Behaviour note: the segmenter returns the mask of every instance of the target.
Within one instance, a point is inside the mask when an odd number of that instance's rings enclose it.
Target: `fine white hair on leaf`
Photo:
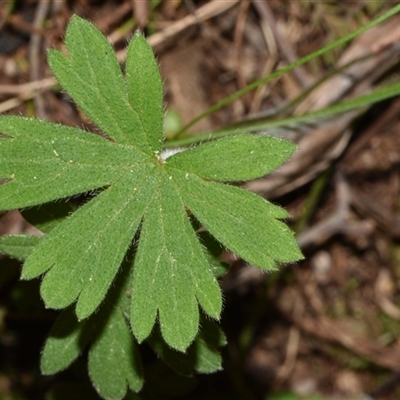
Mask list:
[[[188,149],[185,148],[175,148],[171,149],[167,149],[162,151],[160,155],[160,159],[163,161],[165,161],[165,160],[173,155],[184,151]]]

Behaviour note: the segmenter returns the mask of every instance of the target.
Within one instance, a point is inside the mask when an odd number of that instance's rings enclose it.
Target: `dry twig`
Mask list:
[[[42,65],[43,61],[42,60],[43,53],[42,44],[43,44],[42,40],[43,36],[41,31],[40,33],[33,33],[31,37],[29,48],[30,81],[36,81],[41,79],[43,70]],[[38,30],[42,30],[43,25],[51,4],[48,0],[40,0],[37,6],[34,21],[34,27]],[[38,117],[46,119],[47,115],[43,99],[40,92],[34,95],[35,110]]]
[[[189,15],[172,24],[161,31],[154,34],[147,39],[151,46],[158,49],[167,41],[174,38],[188,28],[194,25],[212,18],[225,12],[239,3],[239,0],[231,0],[222,2],[218,0],[207,3],[196,11],[195,15]],[[36,90],[44,90],[53,86],[57,82],[53,77],[46,79],[32,79],[31,82],[20,85],[0,85],[0,93],[2,88],[7,92],[20,94],[16,97],[12,98],[0,103],[0,113],[8,111],[18,106],[25,101],[32,98],[36,95]],[[124,2],[118,10],[118,15],[122,15],[131,9],[131,5]],[[124,62],[126,55],[126,48],[116,54],[120,62]],[[109,19],[106,24],[110,24]]]
[[[270,7],[268,2],[262,2],[255,0],[251,0],[254,6],[260,15],[262,19],[264,19],[269,27],[272,33],[282,55],[285,60],[288,64],[294,63],[298,59],[292,46],[285,39],[279,32],[277,28],[275,23],[276,19]],[[311,84],[311,81],[304,67],[300,66],[292,71],[293,75],[297,81],[298,84],[303,88],[305,88]]]
[[[396,41],[388,43],[388,33],[395,31],[400,35],[400,16],[396,16],[386,22],[371,29],[358,37],[345,52],[338,62],[338,66],[346,65],[353,60],[362,60],[352,65],[348,69],[330,79],[313,92],[305,102],[296,110],[296,114],[317,110],[334,103],[347,96],[353,97],[365,94],[371,91],[376,80],[400,61],[400,50]],[[351,137],[350,124],[360,113],[356,111],[352,111],[336,118],[334,121],[326,123],[309,132],[305,135],[297,135],[298,150],[287,164],[266,178],[257,180],[247,183],[244,187],[255,192],[262,193],[271,198],[286,194],[310,181],[341,155],[346,148]],[[389,37],[396,38],[392,33]]]

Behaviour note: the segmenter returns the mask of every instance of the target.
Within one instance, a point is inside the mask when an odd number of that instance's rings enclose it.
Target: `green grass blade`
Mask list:
[[[169,141],[165,143],[165,148],[174,147],[185,146],[217,139],[230,135],[235,135],[239,133],[245,133],[263,130],[268,134],[270,129],[272,134],[274,128],[287,127],[294,131],[299,123],[306,122],[314,122],[340,114],[371,105],[378,102],[400,95],[400,84],[394,84],[387,87],[373,91],[374,92],[327,107],[321,110],[303,114],[303,115],[273,120],[268,117],[262,118],[255,118],[233,124],[228,125],[217,130],[204,132],[200,132],[195,135],[180,139]]]
[[[345,100],[337,104],[332,105],[321,110],[316,111],[297,116],[272,121],[265,118],[250,119],[242,123],[234,124],[228,127],[222,129],[215,132],[216,137],[217,136],[243,132],[271,129],[285,126],[294,127],[301,122],[314,121],[321,119],[328,118],[343,113],[371,105],[384,100],[400,95],[400,84],[399,83],[380,89],[376,90],[371,93],[357,97],[353,99]]]
[[[353,32],[335,41],[312,53],[281,69],[273,73],[254,82],[243,89],[240,90],[227,97],[196,117],[181,129],[177,134],[178,137],[202,119],[231,103],[237,99],[274,79],[275,79],[312,60],[319,57],[335,48],[348,42],[369,29],[381,23],[387,19],[400,12],[400,5],[397,5],[379,17],[364,25]]]

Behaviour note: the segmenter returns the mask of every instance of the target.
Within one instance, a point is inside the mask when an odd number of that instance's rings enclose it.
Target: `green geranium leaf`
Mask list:
[[[79,322],[72,308],[65,309],[55,324],[45,344],[41,359],[41,369],[44,374],[53,374],[66,368],[89,346],[89,360],[88,364],[89,374],[94,387],[100,395],[107,400],[124,398],[128,388],[137,393],[143,385],[143,375],[141,363],[136,344],[130,330],[124,311],[127,301],[127,288],[129,284],[129,277],[131,270],[131,263],[124,263],[123,273],[118,278],[98,312],[89,318]]]
[[[236,136],[226,137],[214,142],[207,143],[197,147],[191,148],[183,152],[179,152],[169,159],[168,163],[171,167],[175,167],[180,169],[187,173],[192,173],[202,178],[219,181],[242,181],[254,179],[267,174],[274,170],[290,157],[296,148],[294,144],[281,140],[275,138],[251,135],[238,135]]]
[[[209,232],[228,248],[249,262],[261,268],[268,270],[273,270],[277,268],[275,261],[284,262],[292,262],[301,258],[301,254],[291,233],[285,224],[276,219],[285,218],[289,216],[285,210],[268,202],[255,194],[234,186],[230,186],[215,182],[206,181],[193,174],[175,171],[174,180],[179,187],[183,202],[196,216]]]
[[[112,311],[112,328],[102,332],[90,353],[90,373],[97,386],[106,378],[99,365],[99,355],[111,346],[118,357],[109,356],[111,370],[131,362],[131,355],[123,355],[116,339],[120,336],[128,347],[128,329],[124,324],[124,316],[128,315],[133,333],[140,342],[149,337],[157,320],[163,338],[170,347],[184,352],[195,339],[199,329],[199,307],[211,318],[219,320],[223,300],[215,276],[224,273],[221,263],[210,261],[213,251],[203,249],[201,233],[196,233],[190,221],[191,213],[222,246],[234,252],[250,263],[264,269],[275,269],[278,263],[293,262],[303,257],[289,229],[280,219],[288,218],[286,211],[247,191],[221,182],[251,179],[265,175],[283,163],[296,148],[292,143],[274,138],[249,135],[236,135],[178,153],[168,158],[161,151],[162,139],[162,91],[161,80],[153,53],[143,36],[137,32],[129,44],[125,71],[121,70],[114,52],[106,38],[89,22],[73,16],[66,32],[66,55],[54,49],[49,52],[49,64],[59,82],[72,98],[105,134],[101,136],[81,130],[35,119],[7,116],[0,117],[0,179],[5,183],[0,186],[0,209],[27,208],[90,191],[93,197],[75,212],[45,208],[36,218],[29,212],[24,214],[46,234],[29,253],[22,271],[22,279],[31,279],[44,274],[40,292],[48,308],[62,309],[74,303],[78,321],[90,317],[103,301],[135,236],[138,241],[129,291],[131,296],[129,312]],[[131,387],[138,388],[132,373],[123,376]],[[74,350],[79,332],[73,330],[70,339]],[[124,390],[120,381],[117,385],[119,396]],[[51,214],[56,221],[51,224]]]
[[[42,297],[47,305],[54,308],[63,308],[74,302],[79,297],[76,307],[77,314],[79,319],[87,318],[99,305],[103,299],[115,276],[139,224],[143,213],[147,206],[147,200],[153,196],[155,181],[143,169],[137,168],[137,176],[129,174],[105,190],[91,201],[87,203],[54,229],[44,238],[25,263],[22,274],[22,278],[29,279],[37,276],[50,269],[43,281],[41,288]]]
[[[222,360],[218,349],[226,344],[226,339],[221,329],[212,321],[202,318],[201,323],[201,330],[195,340],[187,350],[185,354],[177,351],[167,346],[160,336],[154,331],[148,340],[150,345],[153,349],[163,360],[167,364],[178,373],[185,376],[192,376],[194,372],[203,373],[212,373],[222,369]]]
[[[138,351],[124,316],[121,309],[115,308],[107,321],[107,324],[89,351],[89,372],[93,385],[101,396],[107,399],[123,399],[127,390],[127,385],[135,392],[140,390],[143,383],[143,379]]]
[[[129,144],[146,152],[161,150],[161,138],[158,136],[158,147],[152,147],[153,143],[147,136],[146,126],[144,126],[138,113],[137,104],[131,104],[126,85],[132,86],[123,77],[115,52],[107,40],[95,26],[77,16],[73,16],[68,26],[65,39],[68,55],[66,56],[55,50],[50,50],[48,57],[49,64],[58,81],[85,113],[106,133],[118,143]],[[149,69],[149,64],[154,62],[152,53],[150,57],[138,58],[139,64],[136,68],[143,69]],[[151,97],[154,91],[146,89],[141,94],[138,90],[135,95],[145,97],[152,102],[160,100]],[[149,85],[160,85],[160,79],[157,70],[153,80],[150,74]],[[133,45],[129,47],[130,53],[135,51],[135,43],[146,40],[138,37]],[[133,58],[129,53],[128,58]]]
[[[37,246],[41,238],[42,237],[32,235],[18,234],[12,234],[0,237],[0,251],[9,256],[18,260],[25,260],[36,246]]]
[[[128,49],[126,61],[126,81],[129,100],[130,104],[140,118],[144,132],[152,150],[157,152],[161,150],[162,137],[160,134],[163,128],[163,94],[161,78],[159,72],[152,50],[145,39],[137,32],[130,42]],[[133,142],[136,143],[136,134]]]
[[[101,308],[102,315],[97,315],[93,318],[98,333],[94,342],[89,351],[89,360],[88,367],[91,380],[98,393],[105,399],[120,399],[124,398],[128,386],[133,392],[138,392],[141,388],[143,384],[143,375],[141,363],[137,347],[130,330],[127,320],[123,311],[123,297],[126,297],[126,292],[124,287],[119,287],[123,290],[113,290],[113,296],[107,299],[105,307]],[[114,295],[115,293],[119,299]]]
[[[132,290],[131,316],[132,326],[134,332],[139,341],[145,339],[150,333],[155,321],[158,309],[162,336],[177,349],[184,351],[196,335],[198,328],[199,313],[198,308],[198,301],[207,314],[218,319],[222,305],[220,290],[205,256],[188,219],[178,189],[174,184],[166,171],[161,171],[159,178],[159,186],[152,203],[147,210],[143,224],[141,238],[135,261]],[[177,315],[186,316],[177,320]]]
[[[117,144],[87,132],[81,130],[39,120],[12,116],[1,116],[0,121],[0,132],[6,134],[7,138],[0,138],[0,179],[6,179],[7,183],[0,186],[0,209],[4,210],[22,207],[27,207],[51,201],[55,199],[73,195],[105,186],[118,179],[128,171],[132,172],[149,159],[144,154],[129,146]]]
[[[41,358],[41,370],[44,375],[54,374],[67,368],[82,352],[88,343],[92,334],[91,329],[91,325],[88,320],[79,323],[72,308],[68,308],[61,313],[53,327],[47,340]]]

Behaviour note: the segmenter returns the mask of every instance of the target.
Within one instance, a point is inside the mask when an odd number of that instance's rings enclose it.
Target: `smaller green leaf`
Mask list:
[[[202,328],[198,338],[196,353],[200,355],[197,361],[196,371],[203,373],[211,373],[222,369],[222,358],[220,353],[217,349],[227,344],[226,336],[218,325],[212,321],[203,318],[202,324]]]
[[[210,374],[222,370],[222,358],[220,352],[215,348],[214,348],[208,343],[200,336],[194,343],[195,352],[198,356],[196,364],[196,372],[201,373]]]
[[[297,147],[291,142],[267,136],[253,135],[237,135],[227,137],[186,150],[175,154],[166,160],[166,164],[170,167],[181,169],[187,173],[193,173],[202,178],[219,181],[243,181],[258,178],[267,174],[274,170],[289,158]]]
[[[181,375],[190,376],[195,372],[202,373],[212,373],[222,369],[222,360],[218,348],[226,344],[226,339],[221,329],[212,321],[202,318],[201,325],[201,331],[194,341],[184,354],[170,348],[156,331],[151,336],[147,341],[156,353],[162,358],[165,363]]]
[[[143,373],[139,353],[125,316],[129,310],[129,301],[127,293],[130,282],[130,277],[132,270],[132,251],[129,251],[128,258],[123,264],[122,270],[100,310],[90,318],[94,323],[97,334],[89,353],[89,374],[93,385],[101,396],[106,399],[120,399],[124,397],[128,386],[136,392],[141,389],[143,382]]]
[[[61,371],[68,367],[82,352],[89,341],[91,332],[91,325],[87,321],[79,323],[72,309],[70,308],[63,311],[60,315],[53,327],[46,342],[41,358],[41,370],[43,374],[47,375],[56,373]]]
[[[34,235],[16,234],[0,236],[0,251],[9,256],[16,259],[21,260],[25,260],[31,253],[35,246],[37,246],[42,238]]]
[[[88,345],[90,347],[89,356],[89,373],[93,385],[104,399],[121,399],[126,392],[128,386],[135,391],[139,391],[143,383],[143,375],[138,351],[121,307],[126,303],[130,272],[130,266],[127,261],[108,295],[106,300],[98,312],[80,323],[74,314],[73,309],[69,308],[62,313],[53,328],[45,345],[41,360],[41,366],[43,374],[52,374],[63,370],[75,360]]]
[[[145,133],[153,151],[157,152],[161,151],[162,139],[160,134],[163,130],[163,93],[160,73],[152,50],[144,37],[137,31],[130,41],[127,52],[126,65],[125,69],[128,95],[130,104],[140,117]]]
[[[208,343],[210,347],[217,348],[223,347],[223,346],[227,345],[227,339],[224,333],[218,324],[208,319],[204,318],[202,321],[202,327],[199,337],[207,343]]]
[[[143,377],[137,348],[135,344],[124,316],[119,307],[114,307],[107,321],[99,336],[91,348],[89,354],[89,373],[93,384],[99,394],[104,398],[108,400],[121,399],[125,396],[127,389],[127,384],[133,391],[138,392],[141,388],[143,384]]]

